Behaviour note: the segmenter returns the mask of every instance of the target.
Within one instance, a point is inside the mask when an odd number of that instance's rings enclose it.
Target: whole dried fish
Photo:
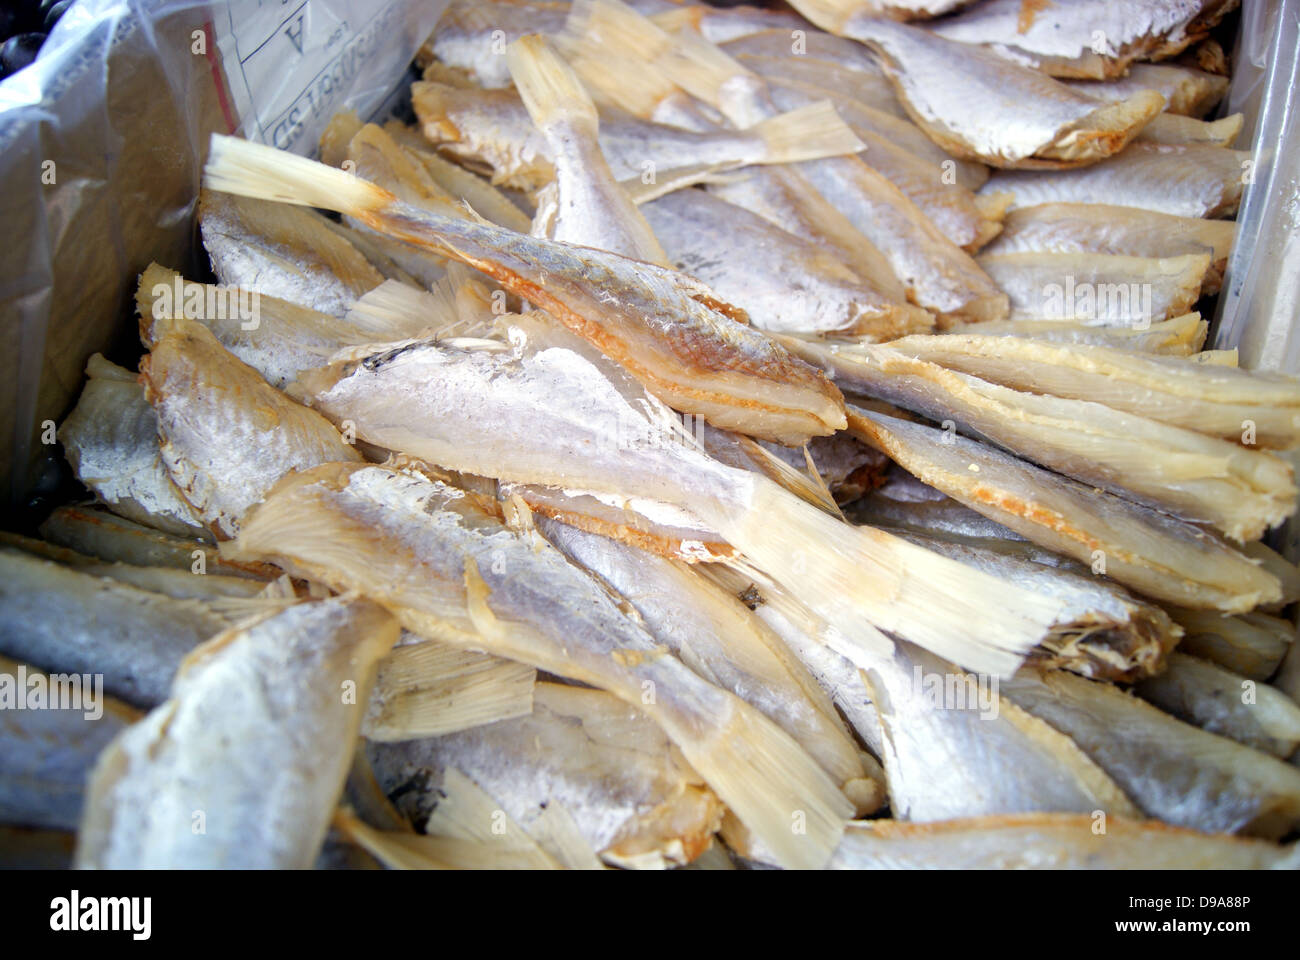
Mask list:
[[[1166,113],[1191,117],[1203,117],[1223,98],[1229,87],[1229,79],[1186,66],[1167,63],[1133,63],[1126,77],[1101,82],[1083,81],[1067,81],[1067,85],[1085,95],[1110,102],[1122,101],[1142,89],[1156,90],[1166,98]]]
[[[975,333],[927,338],[913,338],[891,345],[913,356],[1018,389],[1097,402],[1155,420],[1251,446],[1286,449],[1300,443],[1300,379],[1274,373],[1192,363],[1182,359],[1141,354],[1102,345],[1067,344],[1015,337],[987,338]]]
[[[397,744],[371,744],[367,751],[383,790],[396,797],[404,812],[420,828],[438,830],[440,823],[428,823],[446,801],[439,795],[445,781],[461,774],[482,789],[511,820],[535,839],[545,840],[547,818],[557,806],[570,817],[586,844],[608,863],[629,868],[690,863],[708,846],[722,816],[722,804],[686,762],[666,734],[641,711],[604,692],[543,682],[537,686],[533,714],[452,735]]]
[[[1300,860],[1300,848],[1176,828],[1156,822],[1107,817],[1104,823],[1094,815],[1038,813],[1009,816],[992,816],[925,824],[908,824],[885,819],[851,823],[830,867],[856,870],[889,869],[1295,869]]]
[[[983,253],[976,262],[1010,298],[1012,320],[1061,320],[1107,325],[1144,325],[1187,313],[1199,297],[1210,265],[1210,254],[1201,253],[1155,259],[1114,254],[1031,252],[1027,253]]]
[[[159,457],[157,419],[133,373],[94,354],[87,364],[87,381],[76,407],[59,428],[58,435],[74,474],[104,503],[123,516],[177,536],[207,537],[207,530],[173,484]]]
[[[1193,521],[1210,524],[1237,540],[1256,539],[1295,510],[1296,489],[1291,467],[1274,455],[1089,401],[1056,397],[1011,389],[916,358],[907,345],[855,345],[833,346],[784,338],[799,354],[831,371],[844,388],[885,400],[990,441],[1067,476]],[[990,338],[994,349],[1006,339]]]
[[[152,330],[158,338],[140,365],[146,397],[157,415],[162,460],[179,491],[218,537],[229,537],[237,531],[240,518],[284,473],[325,462],[358,461],[362,458],[326,419],[275,390],[255,371],[229,353],[202,324],[179,318],[158,321]]]
[[[1184,636],[1179,648],[1184,652],[1218,664],[1242,676],[1262,683],[1272,677],[1295,643],[1296,628],[1289,620],[1257,612],[1228,616],[1209,611],[1169,607],[1170,616],[1183,627]]]
[[[795,0],[794,7],[815,23],[833,33],[866,43],[880,55],[884,69],[913,120],[950,153],[996,166],[1029,169],[1080,166],[1117,154],[1164,106],[1163,97],[1153,91],[1140,91],[1122,102],[1102,105],[1035,71],[1011,63],[991,51],[946,39],[938,33],[872,17],[858,0]]]
[[[349,768],[375,666],[399,636],[396,622],[378,606],[344,597],[300,604],[216,636],[185,659],[168,700],[112,743],[101,757],[90,782],[76,857],[78,866],[102,868],[308,868],[316,859]],[[205,829],[192,828],[197,815]]]
[[[755,326],[767,331],[807,333],[828,332],[854,333],[882,340],[930,329],[934,320],[926,311],[903,303],[892,303],[829,254],[744,209],[708,193],[691,190],[674,192],[640,207],[678,269],[708,284],[718,295],[744,309]]]
[[[1095,203],[1048,203],[1039,206],[1023,207],[1010,212],[1004,221],[1002,231],[984,251],[986,255],[1036,252],[1101,254],[1153,258],[1208,254],[1211,262],[1202,282],[1202,294],[1217,293],[1236,232],[1236,224],[1230,221],[1187,218],[1137,208]]]
[[[447,8],[417,57],[417,62],[426,62],[435,57],[442,63],[466,71],[481,86],[489,88],[509,87],[512,81],[505,55],[508,44],[527,34],[556,32],[562,29],[568,11],[567,4],[541,3],[526,3],[515,0],[499,3],[476,0],[455,0]]]
[[[830,434],[842,424],[842,398],[826,378],[724,311],[735,309],[717,299],[707,287],[680,274],[615,255],[519,235],[497,227],[446,218],[401,204],[390,194],[340,171],[229,137],[215,140],[207,176],[223,188],[343,209],[377,228],[460,260],[480,269],[596,343],[604,354],[624,366],[661,397],[683,411],[703,415],[718,426],[784,442],[801,442],[810,436]]]
[[[1281,598],[1279,580],[1218,538],[1193,525],[1060,476],[965,437],[853,407],[850,431],[877,446],[911,473],[969,507],[1046,548],[1067,555],[1149,597],[1190,607],[1240,613]]]
[[[996,321],[950,328],[951,333],[976,333],[981,336],[1020,337],[1055,343],[1106,346],[1129,351],[1177,356],[1195,355],[1204,344],[1208,331],[1208,323],[1202,320],[1199,313],[1193,312],[1138,329],[1134,327],[1100,327],[1062,321]]]
[[[999,56],[1054,76],[1101,79],[1123,76],[1133,60],[1162,59],[1175,55],[1204,36],[1228,12],[1238,6],[1235,0],[1149,0],[1137,8],[1121,4],[1091,3],[1086,0],[1055,0],[1049,3],[1023,3],[1019,0],[988,0],[932,26],[934,33],[960,43],[984,45]]]
[[[1229,148],[1234,146],[1244,125],[1244,116],[1239,113],[1213,121],[1205,121],[1166,113],[1162,113],[1155,118],[1139,134],[1135,141],[1173,145],[1205,145]]]
[[[1253,163],[1251,153],[1204,145],[1171,146],[1136,142],[1116,156],[1081,170],[1062,172],[999,171],[982,187],[981,193],[1000,192],[1014,194],[1014,208],[1057,202],[1088,203],[1103,199],[1109,204],[1133,207],[1189,218],[1231,216],[1236,210]]]

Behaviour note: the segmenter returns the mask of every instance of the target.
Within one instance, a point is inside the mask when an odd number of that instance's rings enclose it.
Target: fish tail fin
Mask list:
[[[558,122],[569,124],[594,137],[598,128],[597,109],[578,76],[544,37],[535,34],[522,37],[511,43],[506,53],[508,66],[518,91],[535,125],[543,130]]]
[[[754,484],[748,506],[737,509],[721,505],[701,518],[713,526],[757,568],[798,595],[805,605],[869,657],[889,654],[878,631],[892,632],[972,671],[1007,677],[1017,669],[1027,653],[1049,633],[1062,614],[1059,602],[1008,583],[879,530],[841,522],[760,477]]]
[[[268,146],[231,136],[212,134],[208,160],[204,168],[203,185],[209,189],[249,197],[331,210],[341,213],[360,216],[383,208],[395,202],[396,198],[386,190],[339,169]]]
[[[820,101],[759,122],[750,129],[763,139],[768,161],[772,163],[789,163],[860,152],[865,146],[840,117],[830,101]]]
[[[732,713],[707,740],[698,737],[678,739],[679,748],[702,778],[755,836],[769,849],[781,866],[793,869],[820,869],[828,862],[840,840],[847,820],[853,816],[854,808],[834,781],[787,733],[743,701],[731,697]]]
[[[381,342],[440,335],[457,324],[460,319],[454,290],[447,287],[440,281],[431,292],[422,291],[396,280],[388,280],[364,295],[352,305],[345,317],[346,321],[373,338],[375,342]]]

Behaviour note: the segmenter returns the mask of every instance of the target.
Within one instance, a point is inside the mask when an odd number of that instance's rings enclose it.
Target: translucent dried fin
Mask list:
[[[790,492],[834,517],[844,518],[831,493],[822,480],[805,447],[804,452],[807,458],[808,474],[802,474],[796,469],[748,437],[739,437],[743,449],[761,465],[769,477]]]
[[[436,736],[531,713],[536,670],[530,666],[428,640],[399,646],[380,662],[362,734],[372,740],[387,742]]]
[[[364,849],[390,869],[411,870],[508,869],[558,869],[558,864],[537,850],[440,836],[428,836],[402,832],[377,830],[365,824],[349,811],[340,809],[335,815],[332,825],[346,838]]]
[[[440,282],[428,293],[396,281],[389,280],[357,300],[348,313],[345,320],[372,336],[372,342],[380,343],[440,335],[454,328],[460,321],[454,291]]]
[[[512,43],[506,53],[507,61],[518,92],[535,124],[544,129],[552,123],[567,123],[594,137],[599,125],[596,107],[579,79],[546,39],[539,35],[528,35]]]
[[[211,140],[209,158],[204,170],[204,185],[207,189],[305,206],[338,209],[342,206],[360,211],[378,209],[397,201],[392,193],[353,175],[292,154],[235,137],[214,134]]]

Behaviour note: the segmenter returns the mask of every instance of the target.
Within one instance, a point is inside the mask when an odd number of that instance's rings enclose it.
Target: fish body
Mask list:
[[[1067,85],[1086,95],[1110,102],[1120,101],[1143,89],[1154,89],[1165,97],[1167,114],[1202,118],[1223,98],[1229,87],[1229,79],[1190,67],[1168,63],[1133,63],[1126,77],[1101,82],[1083,81],[1066,81]]]

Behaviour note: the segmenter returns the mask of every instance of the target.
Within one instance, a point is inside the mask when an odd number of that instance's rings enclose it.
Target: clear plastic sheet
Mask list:
[[[256,0],[78,0],[61,19],[32,66],[0,83],[0,179],[8,247],[0,258],[0,499],[12,510],[55,481],[57,449],[47,425],[62,418],[79,392],[87,357],[129,337],[134,279],[153,259],[191,272],[199,267],[193,220],[203,156],[211,132],[239,132],[309,154],[330,114],[349,107],[367,117],[386,100],[448,0],[305,0],[272,4]]]

